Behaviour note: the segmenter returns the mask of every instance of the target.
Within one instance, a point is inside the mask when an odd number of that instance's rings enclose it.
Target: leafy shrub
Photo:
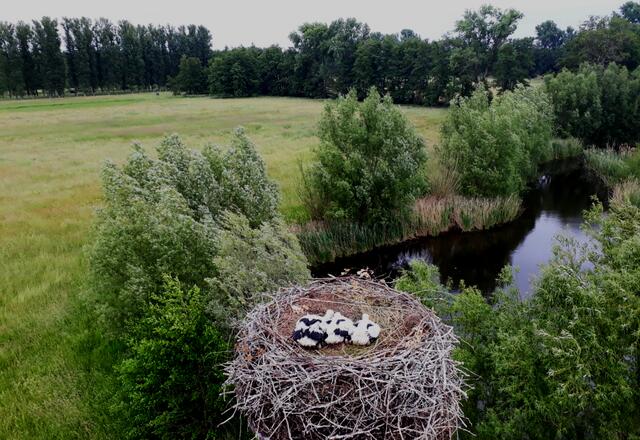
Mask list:
[[[95,232],[96,238],[90,250],[92,286],[103,317],[117,328],[128,319],[139,315],[141,309],[153,293],[159,292],[165,273],[174,276],[186,285],[205,287],[205,280],[218,274],[215,259],[218,254],[218,222],[224,211],[228,210],[244,216],[251,227],[270,222],[277,218],[278,190],[267,178],[263,164],[253,146],[241,131],[237,131],[231,149],[224,154],[214,147],[206,147],[202,153],[187,149],[178,136],[174,135],[166,138],[157,149],[159,159],[152,159],[138,145],[122,168],[108,163],[102,171],[106,205],[99,211]]]
[[[470,420],[475,439],[577,439],[592,438],[605,439],[634,438],[639,435],[640,369],[637,362],[640,351],[640,298],[637,294],[640,281],[640,210],[623,197],[613,201],[608,215],[603,217],[601,207],[596,207],[587,217],[595,225],[590,231],[600,251],[591,252],[564,238],[554,252],[554,258],[542,271],[531,299],[521,301],[516,289],[502,288],[486,299],[475,289],[466,288],[459,294],[448,293],[438,282],[437,269],[415,261],[411,270],[397,281],[397,288],[413,292],[452,324],[464,343],[459,346],[455,355],[476,378],[464,413]],[[509,283],[509,275],[505,272],[502,277],[503,286]],[[593,269],[585,271],[585,263],[589,263]]]
[[[283,286],[306,282],[310,277],[306,259],[302,253],[297,239],[281,221],[265,222],[258,228],[252,228],[244,216],[231,213],[227,213],[222,217],[217,234],[218,240],[218,254],[214,260],[216,275],[207,281],[210,301],[208,310],[222,325],[242,317],[244,313],[261,299],[260,293],[272,292]]]
[[[322,212],[324,219],[347,220],[362,223],[385,223],[409,214],[414,200],[424,192],[426,184],[423,170],[426,159],[424,143],[398,108],[394,106],[389,95],[382,98],[373,87],[362,104],[358,104],[356,92],[352,91],[347,95],[327,104],[319,126],[321,144],[315,152],[315,162],[304,179],[313,197],[308,197],[316,206],[309,206],[309,213]]]
[[[490,101],[487,91],[481,87],[468,98],[459,98],[451,107],[442,129],[442,144],[439,148],[440,158],[444,166],[458,169],[461,190],[465,195],[480,196],[506,196],[520,192],[524,187],[527,180],[535,173],[537,164],[552,158],[552,151],[550,143],[552,131],[552,117],[550,105],[544,92],[531,88],[518,88],[512,92],[507,92]]]
[[[218,396],[224,379],[220,365],[229,359],[233,324],[245,309],[261,299],[260,293],[309,279],[309,273],[298,243],[277,215],[278,195],[276,186],[267,179],[264,164],[242,131],[237,131],[231,148],[225,153],[212,146],[206,147],[202,153],[187,149],[178,136],[167,137],[157,149],[158,159],[152,159],[138,145],[122,168],[108,163],[103,170],[105,206],[99,213],[96,228],[96,240],[90,250],[92,286],[101,315],[117,332],[114,339],[128,342],[124,360],[118,368],[121,382],[119,411],[129,438],[222,438],[224,434],[218,427],[227,404]]]
[[[118,410],[123,412],[129,422],[126,432],[126,438],[156,438],[161,439],[192,438],[221,438],[214,433],[219,432],[218,424],[224,421],[222,414],[227,404],[220,396],[224,376],[221,366],[228,358],[232,345],[212,324],[205,312],[206,297],[197,287],[186,291],[178,281],[167,277],[159,294],[154,294],[143,308],[142,319],[133,322],[129,330],[131,336],[128,340],[129,353],[117,368],[121,385]]]
[[[612,63],[606,68],[585,64],[575,73],[566,69],[554,76],[546,76],[545,81],[546,89],[552,100],[559,133],[564,136],[574,136],[591,145],[616,147],[626,144],[634,144],[640,140],[640,68],[631,74],[626,67]]]

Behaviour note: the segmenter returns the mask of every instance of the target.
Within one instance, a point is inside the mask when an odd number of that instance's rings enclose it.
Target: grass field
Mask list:
[[[282,212],[289,221],[300,218],[301,212],[297,198],[298,161],[308,160],[311,150],[318,142],[315,129],[322,107],[322,101],[284,98],[261,98],[218,100],[206,98],[179,98],[168,95],[135,95],[19,101],[0,101],[0,439],[42,439],[113,438],[106,406],[111,388],[111,352],[92,327],[91,315],[82,306],[83,276],[86,270],[83,248],[88,238],[94,209],[100,202],[99,169],[106,158],[123,161],[132,142],[138,140],[151,150],[165,134],[179,132],[190,146],[199,148],[208,142],[227,144],[234,126],[243,125],[266,161],[270,176],[279,182],[283,195]],[[403,110],[431,147],[436,140],[445,110],[411,107]]]

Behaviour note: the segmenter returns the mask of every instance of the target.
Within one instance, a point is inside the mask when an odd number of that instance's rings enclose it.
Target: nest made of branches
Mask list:
[[[291,439],[450,439],[457,429],[464,424],[460,401],[465,396],[463,374],[451,356],[457,340],[451,327],[444,324],[435,314],[410,295],[394,290],[382,282],[352,277],[314,280],[309,286],[281,290],[268,302],[257,307],[249,313],[239,333],[234,360],[225,367],[228,389],[235,394],[235,409],[247,418],[250,428],[260,437],[272,440]],[[290,337],[296,321],[305,313],[323,314],[329,308],[357,321],[364,312],[383,329],[374,345],[363,347],[343,344],[315,349],[302,348]]]

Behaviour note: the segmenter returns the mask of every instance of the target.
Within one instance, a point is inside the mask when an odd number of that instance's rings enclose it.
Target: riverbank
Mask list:
[[[413,210],[413,214],[408,220],[399,220],[396,224],[376,225],[367,225],[339,222],[332,223],[312,221],[302,225],[293,225],[291,229],[297,235],[303,250],[312,266],[330,263],[337,259],[374,250],[382,246],[388,246],[420,238],[434,237],[449,232],[462,232],[483,231],[515,221],[523,213],[521,197],[514,195],[508,197],[488,198],[466,197],[456,193],[455,173],[447,173],[437,168],[433,176],[432,190],[431,194],[416,200]],[[551,142],[553,154],[553,161],[539,165],[542,173],[550,166],[564,166],[573,160],[580,160],[583,153],[582,143],[574,139],[555,139]]]
[[[334,262],[315,265],[312,271],[314,276],[338,275],[347,270],[355,272],[362,268],[369,268],[375,275],[392,281],[415,260],[425,261],[438,267],[442,283],[457,289],[462,283],[478,287],[484,294],[489,294],[497,288],[496,280],[504,266],[511,265],[519,269],[514,274],[514,282],[524,296],[531,291],[533,279],[538,275],[540,265],[547,263],[552,256],[557,235],[564,235],[585,243],[587,239],[581,228],[584,221],[583,212],[592,206],[594,194],[604,203],[608,195],[607,188],[587,170],[582,159],[571,159],[551,162],[541,167],[541,179],[523,195],[520,215],[513,220],[488,229],[465,232],[453,229],[438,235],[416,238],[349,256],[337,258]],[[629,191],[620,193],[619,197],[628,197]]]
[[[302,249],[312,266],[332,262],[340,258],[373,250],[379,247],[395,244],[418,238],[433,237],[449,231],[457,231],[466,232],[484,230],[515,220],[521,213],[521,199],[516,196],[492,199],[484,198],[470,198],[458,195],[442,196],[428,196],[417,200],[414,206],[413,214],[409,219],[392,224],[378,225],[364,225],[349,223],[310,222],[303,226],[294,226],[293,230],[297,235]]]

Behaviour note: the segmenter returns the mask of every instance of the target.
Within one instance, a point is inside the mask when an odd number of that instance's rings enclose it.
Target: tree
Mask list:
[[[19,22],[16,26],[16,37],[18,44],[19,51],[21,59],[23,81],[26,93],[32,95],[37,95],[40,84],[37,75],[35,60],[32,51],[32,47],[34,34],[30,25],[23,22]]]
[[[489,5],[482,5],[478,11],[467,10],[462,19],[456,22],[455,31],[457,37],[460,41],[463,48],[469,48],[474,55],[473,59],[475,80],[484,82],[491,73],[497,60],[500,48],[515,31],[517,27],[517,22],[523,17],[522,13],[513,9],[502,10]]]
[[[494,71],[496,83],[502,90],[512,90],[519,84],[528,85],[528,79],[532,76],[535,66],[533,44],[533,39],[529,38],[524,38],[510,41],[506,43],[499,49]]]
[[[178,280],[167,277],[164,281],[161,293],[153,296],[145,306],[142,319],[132,322],[129,329],[128,352],[125,358],[116,368],[120,382],[118,408],[128,421],[125,438],[153,438],[164,439],[187,438],[208,439],[211,433],[220,431],[218,425],[227,419],[223,415],[227,405],[221,394],[224,377],[221,365],[228,360],[228,354],[233,348],[227,337],[215,327],[206,314],[206,296],[196,287],[187,290]]]
[[[140,146],[135,146],[132,154],[122,168],[110,163],[103,168],[103,183],[105,194],[105,206],[98,216],[94,246],[90,249],[91,281],[101,315],[112,328],[116,329],[128,320],[138,318],[153,294],[161,292],[163,276],[167,274],[177,278],[186,285],[205,288],[207,281],[218,273],[215,257],[219,255],[219,223],[226,210],[245,217],[252,228],[278,219],[278,202],[277,189],[267,178],[263,162],[242,131],[237,131],[232,147],[224,153],[212,146],[208,146],[201,152],[187,149],[177,135],[166,137],[157,149],[157,159],[150,158]]]
[[[516,289],[509,287],[512,280],[510,271],[504,271],[499,280],[501,287],[486,299],[476,289],[466,288],[460,293],[452,293],[438,282],[437,268],[418,262],[395,283],[398,289],[414,292],[427,306],[435,308],[440,316],[451,324],[462,341],[453,355],[471,372],[471,385],[464,411],[473,432],[460,434],[464,438],[493,439],[497,438],[542,440],[552,438],[575,439],[593,438],[604,439],[635,438],[639,435],[638,413],[640,369],[636,360],[640,349],[640,297],[636,294],[640,278],[640,209],[629,201],[613,199],[607,216],[602,216],[602,207],[598,206],[587,215],[587,232],[593,237],[597,252],[582,248],[571,239],[561,238],[548,265],[543,268],[531,297],[522,301]]]
[[[209,91],[212,95],[240,97],[253,96],[259,92],[262,79],[260,68],[259,59],[261,51],[253,46],[248,48],[241,47],[217,53],[211,60],[209,68]]]
[[[15,28],[12,24],[2,22],[0,25],[0,69],[2,69],[0,89],[1,92],[8,92],[10,96],[22,96],[25,91],[25,86],[23,74],[23,64],[18,41],[16,38]]]
[[[577,137],[587,144],[603,147],[610,146],[616,147],[627,144],[632,145],[640,140],[638,134],[640,130],[640,70],[631,73],[623,66],[612,63],[606,69],[601,66],[582,65],[576,73],[565,70],[554,76],[545,77],[545,84],[552,101],[558,130],[562,135]]]
[[[92,21],[89,18],[83,17],[81,18],[64,18],[62,25],[64,31],[65,45],[66,49],[65,53],[67,60],[67,66],[69,74],[69,86],[84,92],[94,92],[98,86],[98,78],[96,54],[96,45]]]
[[[198,58],[192,57],[188,57],[184,55],[180,63],[179,71],[176,77],[171,80],[171,86],[174,92],[174,93],[199,94],[206,93],[206,76]]]
[[[399,109],[395,107],[389,95],[382,98],[373,87],[362,104],[358,104],[356,92],[352,90],[348,95],[326,105],[319,127],[321,143],[315,152],[315,162],[306,173],[305,182],[308,192],[318,196],[309,200],[316,206],[308,206],[310,213],[319,212],[328,220],[343,220],[368,224],[388,224],[408,215],[415,199],[423,193],[426,185],[424,171],[426,156],[424,143]]]
[[[122,61],[117,39],[117,31],[114,25],[107,19],[102,18],[96,21],[94,28],[96,44],[96,68],[99,87],[104,90],[110,90],[119,89],[122,84]]]
[[[640,3],[632,1],[628,1],[620,7],[620,11],[623,17],[630,22],[636,24],[640,24]]]
[[[548,20],[536,26],[535,52],[536,64],[536,73],[541,74],[549,72],[556,71],[561,52],[564,45],[569,40],[573,30],[569,28],[565,31],[559,28],[554,21]]]
[[[60,47],[61,41],[58,32],[58,22],[48,17],[44,17],[39,21],[33,22],[35,36],[34,41],[34,56],[38,70],[38,75],[44,90],[49,96],[63,96],[66,84],[65,60]]]
[[[460,178],[461,189],[466,195],[487,197],[504,196],[520,193],[528,180],[534,175],[538,164],[551,158],[551,147],[550,143],[553,127],[553,121],[551,105],[545,93],[537,89],[519,87],[513,92],[507,92],[490,101],[487,90],[480,86],[470,98],[460,98],[452,104],[442,128],[442,142],[439,148],[440,159],[446,167],[457,170]]]
[[[118,37],[120,44],[120,49],[122,60],[121,88],[124,90],[143,86],[144,82],[144,63],[141,44],[138,29],[128,21],[125,20],[118,23]]]
[[[594,18],[583,25],[581,31],[567,43],[564,53],[560,61],[562,65],[571,69],[577,69],[581,63],[597,64],[605,66],[613,62],[623,65],[630,69],[634,69],[640,65],[640,34],[637,30],[637,26],[618,16],[602,18]]]

